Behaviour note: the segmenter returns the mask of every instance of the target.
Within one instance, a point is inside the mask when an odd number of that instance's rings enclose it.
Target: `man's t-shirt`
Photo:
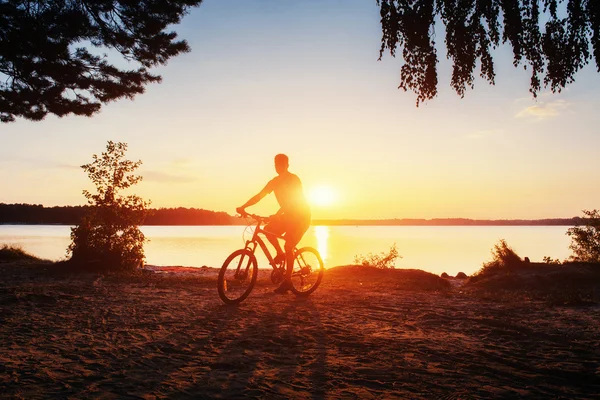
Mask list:
[[[310,216],[310,209],[304,195],[302,184],[297,175],[288,172],[277,176],[267,183],[267,188],[269,193],[273,191],[280,206],[284,214],[294,216],[303,217]]]

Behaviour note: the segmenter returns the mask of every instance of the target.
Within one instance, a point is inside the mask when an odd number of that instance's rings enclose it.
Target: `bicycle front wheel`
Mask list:
[[[251,292],[256,282],[258,270],[256,258],[252,252],[246,249],[241,249],[232,253],[225,261],[219,273],[217,286],[219,295],[223,302],[227,304],[237,304],[244,300]]]
[[[307,296],[314,292],[321,282],[324,272],[324,264],[320,255],[316,249],[309,247],[305,247],[297,250],[292,275],[292,290],[296,295]]]

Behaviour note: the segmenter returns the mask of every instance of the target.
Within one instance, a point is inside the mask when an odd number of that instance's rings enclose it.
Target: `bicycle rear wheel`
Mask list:
[[[311,247],[305,247],[297,250],[292,275],[292,290],[296,295],[307,296],[314,292],[321,282],[324,272],[324,264],[318,251]]]
[[[232,253],[225,261],[219,273],[217,285],[219,295],[223,302],[227,304],[236,304],[241,302],[250,294],[256,282],[258,270],[256,258],[252,252],[246,249],[241,249]]]

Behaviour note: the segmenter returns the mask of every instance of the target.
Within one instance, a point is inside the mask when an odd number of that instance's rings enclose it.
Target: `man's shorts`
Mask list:
[[[265,230],[279,235],[283,235],[286,242],[286,248],[294,248],[300,241],[307,230],[310,227],[311,219],[310,215],[294,216],[283,214],[272,219],[264,228]]]

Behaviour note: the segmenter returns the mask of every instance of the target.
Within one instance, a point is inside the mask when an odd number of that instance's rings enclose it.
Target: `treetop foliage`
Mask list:
[[[100,110],[102,103],[126,97],[131,98],[143,92],[146,84],[160,81],[160,76],[151,74],[147,69],[167,62],[172,57],[190,50],[185,40],[177,40],[177,33],[166,31],[169,25],[178,24],[190,7],[199,5],[202,0],[142,0],[138,1],[116,0],[48,0],[28,1],[0,0],[0,122],[11,122],[17,117],[41,121],[49,112],[58,116],[70,114],[90,116]],[[124,70],[108,62],[108,56],[98,54],[107,49],[114,50],[120,54],[124,60],[134,62],[137,68]]]
[[[127,143],[108,141],[106,151],[100,156],[93,154],[93,162],[81,166],[96,187],[96,194],[85,190],[83,192],[90,206],[78,225],[71,229],[71,243],[67,251],[72,254],[71,260],[77,263],[100,263],[105,268],[119,270],[131,270],[139,266],[144,260],[143,246],[146,239],[139,227],[144,221],[149,203],[136,195],[122,196],[121,191],[127,189],[141,181],[142,177],[133,173],[141,165],[141,161],[134,162],[124,158],[127,147]]]
[[[445,42],[447,50],[447,56],[453,63],[451,86],[462,98],[467,88],[473,88],[475,67],[479,64],[481,77],[494,84],[495,74],[492,50],[502,43],[508,43],[512,48],[514,66],[522,64],[531,71],[530,91],[535,98],[543,85],[558,93],[574,80],[575,74],[593,58],[600,73],[600,1],[596,0],[377,0],[381,13],[382,35],[380,59],[387,49],[393,57],[399,49],[404,62],[401,68],[400,88],[417,93],[417,105],[436,96],[438,83],[435,23],[439,21],[445,26]]]
[[[94,154],[92,163],[81,166],[87,173],[91,181],[96,185],[97,193],[92,193],[86,190],[82,191],[90,205],[97,205],[116,202],[116,196],[118,191],[126,189],[142,180],[142,176],[130,173],[135,170],[142,164],[141,160],[135,161],[124,159],[127,148],[127,143],[108,141],[107,146],[107,151],[102,153],[101,156]]]
[[[574,261],[578,261],[600,263],[600,211],[595,209],[593,210],[583,210],[584,215],[576,226],[569,229],[566,234],[571,238],[571,243],[569,247],[573,252],[571,259]]]

